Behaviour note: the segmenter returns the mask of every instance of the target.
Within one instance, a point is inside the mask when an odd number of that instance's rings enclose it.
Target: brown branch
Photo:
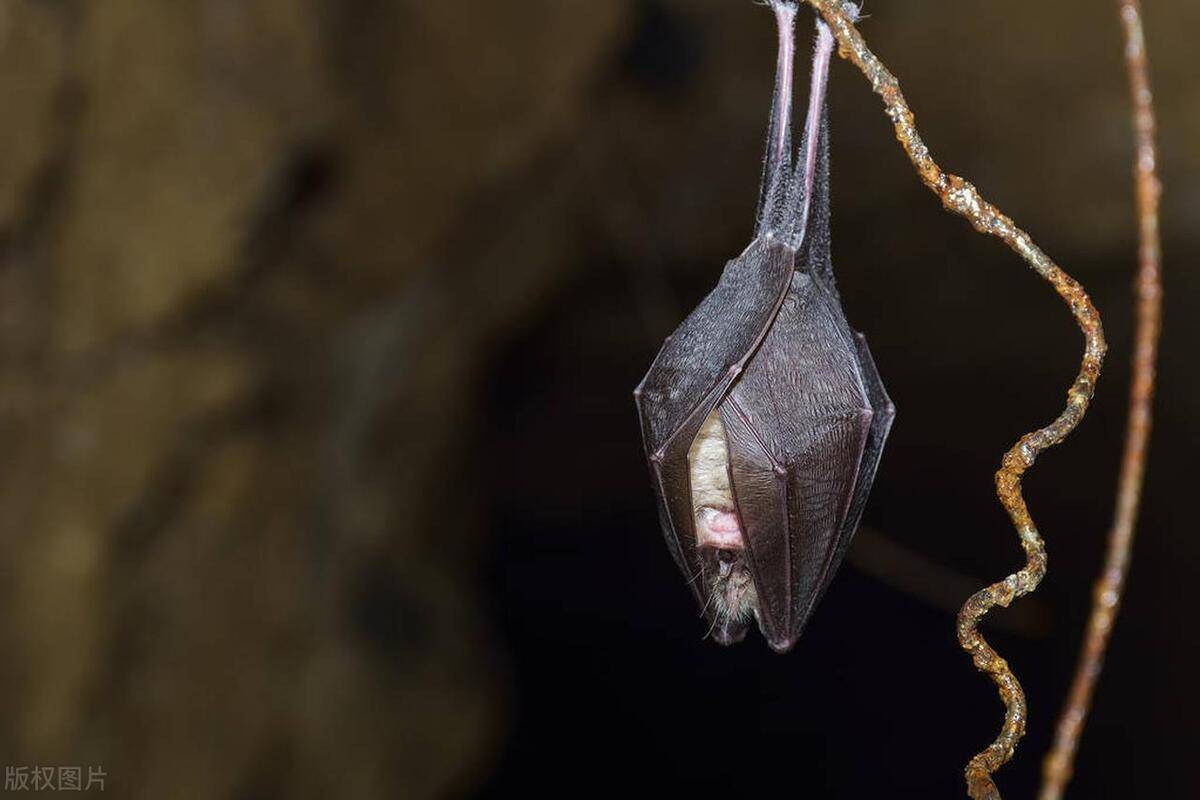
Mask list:
[[[1000,798],[990,774],[1010,759],[1026,727],[1026,706],[1023,690],[1005,660],[992,649],[976,629],[979,619],[996,605],[1008,606],[1014,598],[1031,592],[1045,575],[1046,557],[1043,543],[1021,494],[1021,478],[1042,451],[1060,442],[1081,420],[1090,401],[1106,349],[1100,319],[1083,287],[1057,266],[1020,228],[982,197],[972,185],[960,177],[941,171],[919,136],[912,113],[901,92],[898,81],[871,52],[837,0],[807,0],[830,25],[839,43],[839,54],[852,62],[862,71],[884,103],[898,139],[926,186],[940,197],[945,208],[968,219],[978,231],[998,237],[1023,258],[1065,300],[1085,338],[1085,348],[1079,373],[1070,389],[1066,409],[1049,425],[1024,436],[1004,457],[996,476],[997,494],[1017,530],[1027,561],[1023,569],[971,596],[959,612],[957,626],[960,644],[972,657],[974,664],[996,682],[1007,712],[999,737],[985,750],[972,758],[965,770],[968,792],[972,798]]]
[[[1162,298],[1158,209],[1161,186],[1156,174],[1155,118],[1138,0],[1117,0],[1125,41],[1125,52],[1132,104],[1132,123],[1135,139],[1134,177],[1139,227],[1139,266],[1135,283],[1136,329],[1126,438],[1117,491],[1117,499],[1104,568],[1094,590],[1094,601],[1075,675],[1058,723],[1054,743],[1044,762],[1041,800],[1058,800],[1072,774],[1073,761],[1120,602],[1129,564],[1144,476],[1146,455],[1151,428]]]

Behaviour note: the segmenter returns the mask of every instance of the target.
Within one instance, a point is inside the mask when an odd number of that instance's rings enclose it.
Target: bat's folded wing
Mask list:
[[[662,522],[669,549],[682,570],[690,577],[700,573],[699,557],[696,552],[687,453],[703,421],[721,399],[763,339],[777,313],[794,268],[794,251],[769,236],[756,239],[739,257],[729,262],[717,286],[668,338],[635,393],[647,455],[652,468]],[[693,580],[693,589],[699,594],[699,585]]]
[[[873,413],[866,444],[859,466],[857,483],[852,501],[840,534],[834,557],[835,566],[842,561],[858,527],[873,484],[884,446],[895,416],[895,408],[885,389],[863,334],[853,333],[861,375]],[[832,571],[823,580],[820,593],[824,593],[833,577]]]
[[[728,436],[733,495],[745,530],[746,556],[758,593],[762,631],[774,649],[787,651],[801,634],[822,590],[840,562],[841,548],[863,482],[861,472],[864,456],[870,449],[874,412],[860,371],[858,354],[834,295],[798,273],[773,326],[751,363],[720,408]]]

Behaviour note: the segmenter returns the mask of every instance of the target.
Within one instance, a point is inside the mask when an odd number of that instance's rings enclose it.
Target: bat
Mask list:
[[[634,394],[665,539],[673,558],[689,582],[715,641],[728,645],[742,640],[753,619],[771,648],[784,653],[794,645],[841,562],[859,522],[895,412],[863,336],[849,327],[835,283],[831,260],[828,153],[825,90],[834,40],[828,27],[818,18],[807,115],[802,139],[792,167],[791,118],[796,2],[770,0],[778,30],[777,66],[754,239],[740,256],[728,262],[715,288],[666,340]]]

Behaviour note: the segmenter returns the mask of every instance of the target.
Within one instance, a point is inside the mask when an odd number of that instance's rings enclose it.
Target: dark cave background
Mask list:
[[[961,766],[996,734],[1003,714],[993,686],[956,646],[953,616],[965,594],[1018,568],[1022,554],[991,486],[1003,450],[1060,411],[1082,343],[1063,304],[1015,255],[946,213],[917,180],[868,86],[847,62],[834,62],[830,88],[834,263],[849,320],[867,336],[898,413],[858,541],[794,652],[777,657],[754,635],[730,649],[713,646],[660,537],[631,394],[660,344],[750,238],[774,59],[771,14],[747,0],[467,3],[189,0],[167,4],[13,0],[0,14],[0,534],[0,761],[7,765],[103,764],[116,797],[467,797],[645,795],[963,796]],[[1107,3],[876,2],[860,29],[900,80],[927,143],[944,168],[969,179],[1093,294],[1111,347],[1092,410],[1066,444],[1043,454],[1024,486],[1049,552],[1050,574],[1035,594],[989,617],[984,630],[1029,694],[1029,733],[997,781],[1007,797],[1031,797],[1074,661],[1110,518],[1126,408],[1135,248],[1127,90],[1116,10]],[[1200,23],[1196,5],[1169,1],[1144,8],[1160,126],[1166,309],[1155,434],[1132,576],[1069,795],[1093,798],[1195,796],[1197,543],[1191,529],[1200,388],[1194,369],[1200,94],[1191,33]]]

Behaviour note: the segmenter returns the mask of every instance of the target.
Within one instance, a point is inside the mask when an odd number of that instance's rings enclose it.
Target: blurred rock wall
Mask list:
[[[176,797],[424,797],[466,790],[486,763],[497,734],[499,658],[482,630],[470,575],[477,553],[476,458],[461,450],[478,416],[470,395],[490,345],[567,270],[563,151],[584,121],[580,106],[627,15],[622,3],[453,4],[219,0],[158,3],[30,2],[0,5],[0,437],[0,556],[4,565],[0,609],[0,750],[5,764],[104,764],[117,796]],[[535,207],[517,207],[512,192],[531,185],[545,198]]]

